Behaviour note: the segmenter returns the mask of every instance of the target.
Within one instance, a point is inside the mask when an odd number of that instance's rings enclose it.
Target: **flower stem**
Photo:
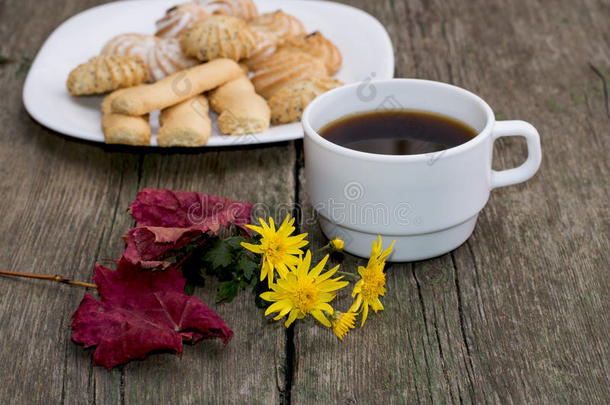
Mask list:
[[[357,280],[359,279],[358,275],[357,275],[353,273],[341,271],[337,271],[336,274],[339,275],[344,276],[350,278],[354,279],[352,280]]]
[[[318,254],[324,252],[330,248],[330,244],[326,244],[313,252],[313,254]]]
[[[58,275],[46,275],[29,273],[15,272],[10,271],[0,270],[0,275],[4,275],[11,276],[29,278],[40,279],[58,282],[71,285],[97,289],[98,288],[96,284],[70,280]]]

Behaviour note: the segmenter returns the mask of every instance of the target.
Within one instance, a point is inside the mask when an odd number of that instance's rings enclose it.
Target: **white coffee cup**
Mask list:
[[[396,244],[389,261],[411,261],[431,258],[451,251],[466,241],[473,231],[478,214],[486,204],[492,189],[526,181],[536,173],[541,161],[540,136],[533,126],[523,121],[496,121],[490,106],[473,93],[445,83],[412,79],[392,79],[383,81],[348,85],[330,91],[316,98],[303,113],[306,189],[310,200],[317,213],[322,230],[329,239],[337,236],[344,239],[346,252],[365,257],[369,257],[372,243],[380,233],[386,246],[395,238]],[[386,155],[361,152],[337,145],[320,136],[318,131],[326,125],[347,115],[381,109],[407,109],[437,113],[454,118],[467,124],[476,130],[478,135],[466,143],[439,152],[415,155]],[[515,168],[499,171],[492,170],[493,141],[504,136],[523,136],[527,141],[528,157],[523,164]]]

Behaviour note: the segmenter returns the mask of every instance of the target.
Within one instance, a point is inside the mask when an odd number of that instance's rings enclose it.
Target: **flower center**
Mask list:
[[[304,312],[308,312],[314,309],[316,305],[318,296],[318,292],[314,285],[308,280],[299,280],[295,288],[293,297],[293,302],[294,306]]]
[[[364,282],[361,288],[362,294],[365,299],[370,300],[376,299],[380,295],[384,293],[385,279],[385,274],[381,271],[373,271],[368,274],[363,278]]]
[[[271,237],[268,242],[266,251],[265,253],[271,262],[274,263],[281,259],[284,254],[284,246],[282,242],[275,237]]]

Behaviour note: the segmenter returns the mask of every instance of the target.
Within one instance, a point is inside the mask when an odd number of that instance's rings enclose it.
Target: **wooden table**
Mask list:
[[[487,99],[499,119],[524,119],[540,130],[544,158],[539,173],[526,184],[495,190],[468,242],[449,254],[433,260],[389,266],[385,311],[370,317],[365,327],[351,332],[342,343],[326,330],[305,322],[286,330],[281,323],[268,322],[245,291],[231,304],[214,304],[215,282],[196,292],[234,328],[235,336],[228,346],[213,341],[185,347],[183,355],[157,354],[112,370],[92,366],[92,353],[70,341],[70,318],[83,296],[83,289],[33,280],[0,278],[0,403],[139,404],[360,404],[413,403],[602,404],[610,402],[609,156],[610,5],[606,0],[560,1],[357,0],[349,3],[376,16],[387,28],[395,46],[396,76],[441,80],[467,88]],[[80,280],[90,280],[95,262],[118,256],[124,247],[120,237],[132,224],[125,209],[142,187],[194,190],[262,203],[277,215],[288,207],[301,215],[301,230],[310,233],[313,247],[326,243],[316,224],[302,220],[312,214],[304,190],[302,141],[255,147],[200,150],[180,152],[113,147],[77,141],[41,127],[26,114],[20,96],[29,64],[46,37],[65,19],[98,3],[94,0],[0,0],[0,52],[11,60],[0,65],[0,267],[17,271],[58,274]],[[524,160],[525,146],[516,140],[498,142],[494,154],[494,168],[509,168]],[[343,268],[354,271],[359,261],[347,256]],[[348,306],[350,298],[344,293],[337,300],[338,307]]]

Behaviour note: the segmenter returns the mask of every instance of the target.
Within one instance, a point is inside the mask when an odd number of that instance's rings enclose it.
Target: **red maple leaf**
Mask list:
[[[131,229],[123,238],[128,244],[122,256],[133,264],[139,263],[143,268],[166,267],[170,264],[162,259],[169,253],[182,247],[208,231],[215,233],[222,227],[227,227],[232,223],[248,234],[249,230],[244,226],[250,223],[252,204],[246,202],[236,201],[213,195],[196,192],[178,191],[173,191],[165,189],[143,189],[138,194],[136,199],[129,207],[132,216],[137,223],[136,227]]]
[[[73,330],[72,339],[86,347],[97,346],[94,356],[94,364],[104,366],[109,369],[132,359],[143,359],[150,351],[169,349],[181,354],[183,340],[194,343],[203,338],[221,338],[226,345],[231,338],[233,333],[218,315],[197,298],[184,293],[185,280],[178,269],[171,267],[162,272],[141,271],[140,267],[121,258],[116,271],[96,264],[93,280],[97,285],[100,297],[100,302],[89,294],[85,295],[79,307],[74,314],[71,326]]]

